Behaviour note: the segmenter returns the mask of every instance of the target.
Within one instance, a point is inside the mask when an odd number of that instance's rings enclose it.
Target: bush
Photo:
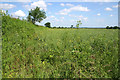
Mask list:
[[[50,22],[46,22],[48,23],[45,23],[45,26],[49,28],[51,28]]]

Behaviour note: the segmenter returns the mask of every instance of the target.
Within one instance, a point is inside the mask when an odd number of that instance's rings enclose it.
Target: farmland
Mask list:
[[[8,16],[3,16],[2,21],[2,28],[3,32],[1,33],[3,34],[2,39],[3,39],[2,46],[2,77],[5,78],[117,78],[118,76],[118,30],[101,29],[51,29],[40,26],[36,26],[31,23],[29,23],[26,21],[22,21],[18,19],[11,18]]]

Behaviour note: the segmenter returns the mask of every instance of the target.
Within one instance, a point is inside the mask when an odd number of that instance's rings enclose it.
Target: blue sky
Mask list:
[[[52,27],[56,26],[59,27],[59,26],[70,27],[72,25],[76,26],[77,19],[82,21],[82,23],[81,27],[106,27],[107,25],[112,26],[118,25],[118,2],[51,2],[37,1],[35,2],[0,2],[1,6],[2,4],[1,8],[4,10],[8,10],[9,14],[13,15],[13,17],[21,16],[19,17],[24,18],[26,18],[30,9],[34,9],[37,5],[38,6],[45,10],[47,17],[47,18],[40,23],[38,23],[36,24],[43,25],[47,22],[51,22]]]

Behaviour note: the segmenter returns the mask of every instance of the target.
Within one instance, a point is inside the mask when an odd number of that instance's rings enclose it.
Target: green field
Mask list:
[[[18,19],[14,19],[7,16],[3,16],[2,21],[2,28],[3,32],[1,33],[3,34],[2,39],[3,39],[2,44],[2,77],[5,78],[117,78],[118,76],[118,30],[101,29],[53,29],[47,28],[40,26],[36,26],[31,23],[29,23],[26,21],[22,21]]]

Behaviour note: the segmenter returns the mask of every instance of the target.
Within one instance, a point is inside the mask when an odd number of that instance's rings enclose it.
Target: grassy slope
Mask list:
[[[25,21],[22,21],[18,19],[14,19],[7,16],[4,16],[2,20],[2,27],[3,33],[2,31],[3,37],[2,35],[3,39],[3,47],[2,49],[3,53],[2,57],[3,61],[3,77],[7,77],[12,75],[13,77],[13,74],[17,76],[14,77],[23,77],[23,75],[27,77],[26,74],[27,76],[26,72],[27,68],[31,65],[29,64],[32,64],[33,59],[31,55],[33,55],[35,53],[34,48],[36,48],[37,42],[36,40],[38,40],[37,34],[35,32],[34,27],[37,27],[32,24]],[[25,70],[25,64],[27,64]],[[29,76],[31,74],[27,75]],[[30,73],[32,72],[28,72]]]
[[[3,17],[3,37],[3,49],[2,47],[3,53],[2,57],[3,61],[3,78],[11,77],[22,78],[33,78],[31,77],[42,78],[71,78],[75,77],[78,78],[90,78],[88,77],[99,78],[101,77],[106,78],[117,77],[117,71],[118,63],[117,65],[118,59],[117,61],[118,49],[118,44],[117,39],[118,41],[118,35],[117,30],[89,29],[46,29],[42,27],[37,27],[31,24],[24,21],[22,21],[18,19],[12,19],[9,17]]]

